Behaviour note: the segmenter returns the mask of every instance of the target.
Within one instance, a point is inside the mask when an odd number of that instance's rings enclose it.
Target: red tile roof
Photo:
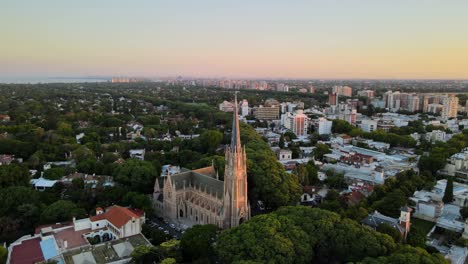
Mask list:
[[[24,241],[19,245],[13,247],[10,260],[10,264],[31,264],[44,261],[45,260],[40,247],[40,243],[41,239],[39,238],[35,238],[28,240]]]
[[[354,190],[349,194],[347,195],[347,199],[349,203],[353,204],[357,204],[365,198],[365,196],[360,192],[356,190]]]
[[[132,218],[138,219],[144,215],[144,212],[140,210],[135,209],[131,209],[119,206],[114,206],[107,208],[105,212],[101,214],[94,216],[90,217],[91,221],[96,221],[103,220],[105,219],[111,223],[116,227],[119,228],[123,226],[128,222],[132,220]]]

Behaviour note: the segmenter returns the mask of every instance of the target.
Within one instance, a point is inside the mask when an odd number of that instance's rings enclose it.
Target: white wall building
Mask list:
[[[430,142],[434,143],[438,141],[442,141],[443,142],[447,141],[447,135],[445,131],[438,130],[434,130],[425,134],[425,139]]]
[[[248,102],[245,98],[241,103],[240,110],[241,108],[241,113],[240,113],[242,117],[248,116],[249,114],[249,107]]]
[[[138,159],[140,160],[144,160],[145,154],[145,149],[133,149],[129,151],[130,158]]]
[[[319,135],[324,135],[331,134],[332,128],[332,124],[333,122],[328,120],[324,118],[319,118],[318,125],[318,131]]]
[[[361,129],[366,132],[372,132],[376,130],[377,128],[377,121],[375,120],[362,120],[361,123]]]
[[[291,160],[292,158],[292,151],[288,149],[280,149],[277,153],[278,159],[281,161],[287,160]]]

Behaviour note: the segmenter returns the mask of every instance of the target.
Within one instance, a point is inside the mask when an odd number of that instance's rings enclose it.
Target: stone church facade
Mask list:
[[[213,166],[203,168],[194,170],[183,169],[179,172],[173,175],[169,174],[161,179],[157,179],[155,183],[153,198],[155,209],[158,214],[173,223],[210,224],[214,224],[223,229],[235,227],[244,221],[250,219],[250,205],[248,199],[246,157],[245,148],[241,146],[237,98],[235,98],[235,105],[231,141],[230,145],[226,146],[225,155],[225,170],[224,181],[220,180]]]

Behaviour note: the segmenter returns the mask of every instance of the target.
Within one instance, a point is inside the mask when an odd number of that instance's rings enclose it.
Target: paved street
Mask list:
[[[155,228],[167,233],[176,239],[180,239],[182,234],[182,232],[177,230],[177,227],[174,225],[172,225],[161,220],[157,218],[152,218],[146,223],[153,228]]]

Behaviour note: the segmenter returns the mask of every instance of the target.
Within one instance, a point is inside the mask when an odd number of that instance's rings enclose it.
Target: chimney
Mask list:
[[[99,215],[104,213],[103,209],[101,207],[97,207],[96,210],[96,215]]]

